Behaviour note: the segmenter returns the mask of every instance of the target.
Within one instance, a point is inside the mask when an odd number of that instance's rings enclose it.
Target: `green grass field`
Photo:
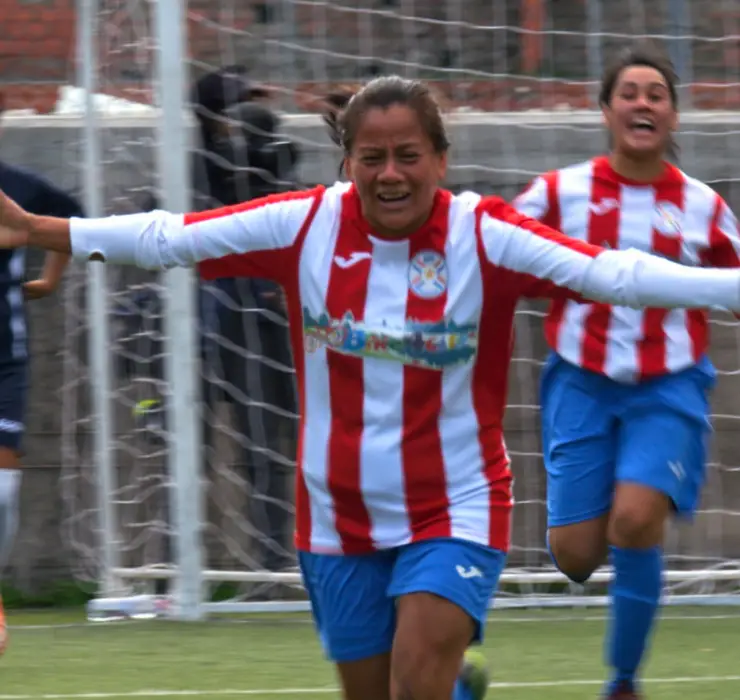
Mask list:
[[[324,660],[308,616],[251,616],[236,620],[201,623],[149,622],[86,624],[80,612],[10,613],[11,647],[0,663],[0,700],[100,700],[120,698],[250,698],[257,700],[280,697],[337,698],[336,683],[331,666]],[[488,627],[484,651],[495,668],[490,698],[520,700],[548,698],[575,700],[598,698],[603,676],[602,655],[603,611],[559,612],[495,612]],[[664,617],[646,673],[649,700],[672,700],[684,694],[694,700],[716,700],[740,697],[740,610],[695,609],[669,609]]]

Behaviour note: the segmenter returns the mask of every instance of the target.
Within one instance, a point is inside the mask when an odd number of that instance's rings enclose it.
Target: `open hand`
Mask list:
[[[51,281],[45,278],[36,279],[28,281],[23,284],[23,291],[26,299],[33,300],[40,299],[49,296],[55,292],[57,286]]]

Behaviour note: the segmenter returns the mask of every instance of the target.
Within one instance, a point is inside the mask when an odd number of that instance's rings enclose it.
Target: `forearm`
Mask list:
[[[592,299],[622,306],[668,308],[706,308],[719,307],[735,310],[740,310],[740,271],[732,269],[728,270],[712,268],[689,267],[638,251],[605,251],[592,261],[583,281],[582,295]]]
[[[55,251],[48,251],[45,258],[42,278],[54,288],[59,284],[71,257],[68,253],[63,253]]]
[[[28,245],[34,247],[62,254],[70,255],[72,251],[71,247],[70,220],[61,218],[31,215],[29,219],[28,234]]]
[[[149,269],[157,269],[192,262],[186,258],[192,257],[190,241],[176,235],[182,231],[181,218],[161,212],[152,212],[90,219],[84,218],[61,219],[49,217],[32,217],[28,237],[28,245],[51,251],[60,256],[69,255],[79,261],[98,261],[116,264],[133,265]]]

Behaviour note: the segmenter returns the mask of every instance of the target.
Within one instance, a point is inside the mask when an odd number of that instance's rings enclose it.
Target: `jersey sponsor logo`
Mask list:
[[[670,202],[662,201],[657,201],[654,208],[652,225],[654,229],[667,236],[679,236],[682,231],[683,212],[678,206]]]
[[[424,250],[416,254],[409,263],[408,274],[408,285],[412,293],[423,299],[435,299],[446,292],[448,280],[448,271],[445,259],[440,253],[432,250]]]
[[[336,256],[334,257],[334,261],[337,266],[343,269],[349,268],[366,259],[371,259],[372,255],[368,252],[353,252],[348,257]]]
[[[404,364],[439,370],[466,363],[474,358],[477,350],[478,334],[478,324],[458,325],[451,321],[427,322],[408,321],[404,327],[396,328],[384,325],[378,326],[369,326],[357,320],[348,312],[340,319],[334,319],[323,313],[315,317],[304,307],[304,346],[319,344],[333,351],[343,354],[392,360]]]

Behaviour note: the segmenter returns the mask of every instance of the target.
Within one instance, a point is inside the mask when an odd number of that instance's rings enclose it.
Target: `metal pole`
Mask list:
[[[175,269],[165,273],[167,298],[165,326],[169,343],[166,366],[168,383],[171,388],[167,410],[170,441],[169,455],[172,511],[175,523],[174,549],[179,572],[175,597],[177,615],[183,620],[196,620],[202,616],[202,568],[201,531],[202,525],[201,450],[199,406],[196,323],[197,319],[194,275],[189,269]],[[186,120],[187,59],[184,4],[183,0],[157,0],[153,3],[157,44],[158,91],[161,112],[159,121],[158,162],[164,208],[174,212],[186,212],[190,207],[190,143]]]
[[[101,532],[102,572],[100,586],[102,595],[111,596],[120,592],[113,571],[119,567],[119,537],[115,513],[114,496],[117,481],[113,459],[113,423],[111,402],[112,390],[112,377],[110,361],[110,341],[106,265],[94,262],[86,266],[87,287],[88,344],[90,360],[90,386],[94,416],[94,461]],[[97,87],[97,45],[95,39],[97,24],[98,0],[79,0],[78,13],[78,77],[85,94],[83,137],[84,163],[83,178],[84,205],[88,217],[103,217],[101,152],[94,98]]]

